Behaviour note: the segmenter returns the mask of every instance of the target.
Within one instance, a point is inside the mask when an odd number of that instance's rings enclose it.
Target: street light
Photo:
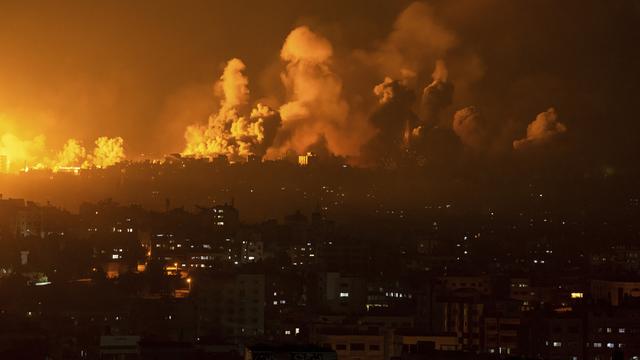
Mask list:
[[[189,293],[191,290],[191,286],[192,280],[191,278],[187,278],[187,280],[186,280],[188,284]]]

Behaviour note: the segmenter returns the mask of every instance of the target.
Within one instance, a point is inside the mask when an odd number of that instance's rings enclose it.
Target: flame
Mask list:
[[[103,136],[94,141],[96,146],[92,154],[89,158],[93,166],[100,168],[104,168],[115,165],[117,163],[123,161],[125,158],[123,143],[124,145],[124,140],[120,137],[111,138]]]
[[[30,139],[22,139],[11,133],[4,133],[0,139],[0,172],[17,172],[22,171],[27,172],[34,169],[50,169],[55,172],[71,172],[78,173],[79,169],[95,168],[105,168],[113,165],[125,159],[122,137],[99,137],[95,142],[95,148],[89,153],[79,140],[72,138],[67,140],[60,151],[55,152],[46,147],[46,138],[43,134]]]
[[[281,123],[280,116],[277,112],[264,105],[258,103],[248,116],[242,114],[248,108],[249,98],[248,78],[243,73],[247,66],[239,59],[235,58],[228,61],[221,77],[216,86],[222,93],[219,111],[211,115],[207,125],[190,125],[185,132],[186,147],[181,154],[201,158],[224,155],[233,161],[247,160],[249,156],[254,155],[262,157],[273,140],[275,134]]]

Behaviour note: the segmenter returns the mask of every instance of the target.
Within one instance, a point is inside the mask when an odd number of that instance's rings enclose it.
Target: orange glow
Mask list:
[[[22,139],[11,133],[4,133],[0,139],[0,172],[27,172],[33,169],[50,169],[55,172],[65,172],[78,174],[81,169],[94,168],[105,168],[113,165],[125,159],[122,137],[100,137],[94,142],[95,146],[92,152],[88,152],[78,139],[68,139],[60,151],[55,152],[46,147],[46,139],[44,135],[37,136],[32,139]]]

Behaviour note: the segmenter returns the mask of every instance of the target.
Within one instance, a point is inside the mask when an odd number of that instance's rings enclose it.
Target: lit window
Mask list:
[[[594,342],[593,345],[594,348],[600,348],[602,347],[602,343],[598,342]]]
[[[618,329],[619,333],[625,333],[626,331],[626,329],[624,328],[620,328]]]
[[[562,345],[562,343],[558,341],[554,341],[552,345],[554,346],[552,347],[561,347]]]
[[[607,343],[607,348],[614,348],[614,343]]]
[[[347,292],[340,292],[339,296],[342,298],[346,298],[349,297],[349,293]]]

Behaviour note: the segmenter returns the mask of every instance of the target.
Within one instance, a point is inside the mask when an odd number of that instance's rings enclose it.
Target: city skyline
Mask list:
[[[79,360],[640,360],[640,179],[637,107],[640,102],[640,0],[561,0],[298,0],[18,1],[0,1],[0,329],[0,359]]]

